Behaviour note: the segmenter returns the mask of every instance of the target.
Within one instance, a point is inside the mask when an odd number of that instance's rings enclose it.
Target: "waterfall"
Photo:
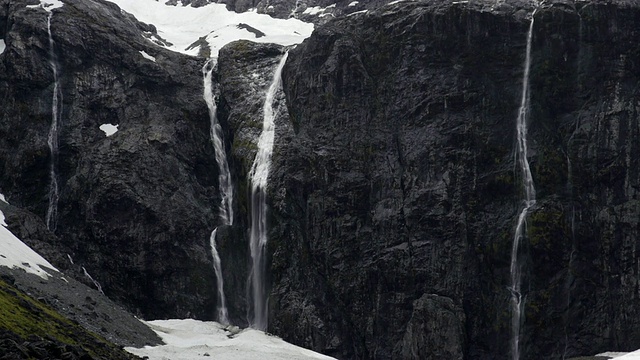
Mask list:
[[[215,103],[212,88],[212,74],[216,64],[216,59],[211,59],[205,63],[202,69],[204,90],[203,97],[208,107],[210,120],[210,139],[214,147],[215,155],[215,159],[219,169],[219,188],[221,196],[221,201],[219,209],[222,225],[233,225],[233,187],[224,145],[222,128],[218,121],[217,114],[217,107]],[[217,284],[217,321],[223,324],[229,324],[228,313],[224,291],[221,261],[216,246],[216,241],[217,227],[212,232],[210,238],[210,244]]]
[[[525,196],[522,209],[518,217],[514,237],[511,254],[510,275],[511,280],[510,289],[511,294],[512,326],[511,351],[513,360],[519,360],[520,354],[519,345],[522,325],[524,321],[524,313],[525,297],[522,293],[522,265],[519,258],[520,246],[525,237],[526,227],[526,219],[529,211],[536,202],[536,193],[532,175],[527,156],[528,149],[527,140],[527,123],[529,111],[529,80],[531,49],[535,10],[534,10],[531,17],[527,38],[521,101],[517,119],[517,153],[520,169],[522,173]]]
[[[83,272],[86,277],[92,282],[98,291],[104,295],[105,295],[100,284],[89,274],[85,268],[86,267],[82,267]],[[71,260],[70,256],[69,259]]]
[[[54,43],[51,30],[51,21],[53,13],[49,12],[47,20],[47,25],[50,53],[50,65],[52,69],[54,78],[54,86],[52,100],[52,119],[47,141],[50,152],[50,185],[48,197],[48,207],[45,220],[47,228],[52,231],[56,230],[57,211],[59,195],[57,172],[58,152],[58,133],[60,118],[62,111],[62,95],[58,80],[58,76],[57,61],[54,50]]]
[[[219,323],[227,325],[229,322],[228,313],[226,305],[226,300],[224,292],[222,271],[220,258],[216,248],[215,238],[216,239],[217,228],[212,231],[210,238],[210,243],[217,283],[217,319]]]
[[[266,275],[267,218],[266,197],[267,180],[270,167],[275,134],[275,126],[274,121],[277,114],[273,107],[275,96],[281,85],[281,75],[288,53],[285,53],[278,65],[274,74],[272,82],[267,92],[263,108],[263,129],[258,141],[258,150],[248,177],[251,184],[251,216],[250,249],[252,264],[249,279],[249,283],[251,291],[248,296],[253,302],[253,317],[249,316],[251,327],[260,330],[267,330],[268,318],[267,308],[268,302],[265,283]]]
[[[215,103],[212,88],[212,73],[216,65],[216,59],[210,59],[204,66],[202,70],[203,75],[204,89],[203,97],[208,107],[210,120],[210,138],[214,146],[215,152],[215,159],[218,165],[219,171],[219,187],[222,198],[220,206],[220,213],[224,225],[233,225],[233,210],[232,206],[233,200],[233,187],[224,144],[222,128],[217,118],[217,107]]]

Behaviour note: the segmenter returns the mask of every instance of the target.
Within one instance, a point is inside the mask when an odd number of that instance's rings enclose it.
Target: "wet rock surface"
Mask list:
[[[407,2],[333,22],[317,29],[310,39],[292,51],[283,75],[291,123],[296,132],[274,150],[270,247],[272,254],[271,330],[288,340],[342,358],[442,358],[435,354],[449,353],[452,358],[509,359],[511,328],[509,279],[513,230],[522,197],[520,174],[514,170],[515,122],[520,101],[527,32],[534,4],[517,2],[491,3]],[[638,347],[636,280],[635,260],[637,168],[634,164],[640,70],[634,61],[639,51],[638,2],[546,2],[535,13],[531,70],[530,159],[539,199],[529,218],[525,257],[526,308],[521,342],[523,359],[556,358]],[[430,293],[445,300],[452,316],[420,321],[433,310],[421,300]],[[442,322],[448,323],[448,341],[433,341],[429,335],[443,332]]]
[[[249,242],[249,231],[251,204],[248,176],[258,148],[257,143],[262,130],[264,101],[276,68],[286,49],[281,46],[272,44],[259,44],[247,41],[238,41],[221,48],[216,79],[219,92],[219,119],[227,132],[225,136],[230,147],[230,165],[236,191],[235,202],[237,208],[233,227],[220,234],[219,250],[222,261],[226,293],[228,298],[229,312],[234,324],[247,325],[247,279],[250,267]],[[277,129],[290,129],[283,92],[279,91],[275,108],[279,115],[275,119]]]
[[[270,181],[269,286],[269,330],[288,341],[343,359],[510,359],[510,263],[515,221],[522,205],[522,181],[514,154],[516,119],[520,102],[527,33],[535,3],[521,1],[407,2],[388,4],[342,2],[316,23],[323,23],[305,43],[290,51],[277,104],[276,137]],[[145,40],[155,32],[106,2],[70,0],[53,14],[52,33],[59,64],[63,103],[59,172],[61,196],[57,231],[49,232],[41,221],[47,209],[50,159],[47,144],[53,86],[45,10],[26,8],[27,1],[0,1],[0,36],[8,45],[0,61],[0,190],[14,207],[4,207],[11,230],[56,265],[82,279],[84,266],[111,298],[144,318],[192,317],[211,319],[215,310],[215,282],[208,237],[218,223],[218,172],[209,138],[209,117],[202,96],[201,68],[205,60],[164,51]],[[637,155],[640,126],[640,1],[552,1],[541,4],[535,14],[530,77],[529,157],[538,196],[527,221],[527,236],[523,250],[525,310],[521,359],[554,359],[640,348],[637,249],[640,177]],[[221,49],[214,85],[234,184],[234,225],[219,228],[218,241],[231,319],[237,325],[246,325],[249,203],[247,178],[261,129],[263,99],[284,48],[241,41]],[[310,6],[328,7],[330,3],[275,2],[271,4],[239,1],[228,3],[237,10],[254,7],[281,17],[302,15]],[[104,123],[119,124],[119,131],[108,138],[97,128]],[[342,18],[336,11],[370,10]],[[82,308],[83,298],[67,301]],[[155,57],[155,62],[142,57],[140,50]]]
[[[146,318],[195,316],[206,319],[212,318],[215,306],[215,280],[208,241],[217,217],[217,169],[209,136],[209,117],[202,95],[201,60],[163,50],[145,39],[155,28],[140,23],[109,2],[72,0],[53,12],[51,27],[62,95],[57,172],[60,192],[56,235],[71,257],[100,283],[105,293],[137,314]],[[0,187],[10,203],[40,216],[46,214],[50,159],[47,138],[51,121],[53,80],[47,30],[47,12],[39,8],[28,8],[23,1],[3,1],[2,7],[3,34],[7,47],[0,57],[0,90],[3,112],[0,124]],[[99,128],[104,123],[118,125],[118,132],[108,138]],[[155,57],[155,62],[143,57],[141,51]]]

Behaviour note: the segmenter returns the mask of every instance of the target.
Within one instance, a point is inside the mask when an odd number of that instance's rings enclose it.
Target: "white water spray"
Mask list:
[[[263,128],[258,143],[258,150],[249,174],[251,185],[251,215],[250,248],[252,264],[249,281],[251,291],[248,297],[252,299],[253,308],[248,310],[251,327],[260,330],[266,330],[268,325],[268,298],[266,292],[266,256],[267,234],[267,217],[266,194],[267,183],[270,167],[275,135],[275,125],[274,121],[277,114],[273,107],[275,96],[281,85],[281,75],[288,53],[285,53],[278,65],[274,74],[272,82],[267,92],[263,108]]]
[[[53,71],[54,85],[52,100],[52,119],[47,141],[50,152],[50,185],[48,197],[48,207],[45,220],[48,229],[52,231],[56,230],[57,210],[59,197],[59,193],[57,173],[58,151],[59,146],[58,139],[59,138],[58,131],[60,124],[60,116],[62,112],[62,95],[58,80],[57,60],[55,55],[54,46],[51,29],[51,21],[53,13],[49,12],[47,20],[47,27],[49,40],[50,54],[50,65]]]
[[[211,59],[205,63],[202,69],[204,90],[203,97],[208,107],[210,119],[210,139],[214,147],[215,153],[215,157],[219,170],[219,188],[221,196],[221,202],[219,207],[219,211],[223,225],[233,225],[233,187],[225,150],[222,129],[217,117],[217,108],[212,89],[212,74],[216,64],[216,59]],[[217,283],[217,321],[223,324],[229,324],[228,311],[226,305],[226,300],[224,292],[223,278],[221,262],[216,246],[216,240],[217,228],[212,231],[210,238],[210,244],[216,277]]]
[[[535,10],[532,15],[527,37],[526,51],[522,90],[522,96],[517,121],[517,152],[518,160],[522,174],[525,197],[522,209],[518,217],[511,254],[510,274],[511,278],[510,293],[511,291],[512,327],[511,350],[513,360],[519,360],[520,354],[520,344],[521,328],[524,321],[524,313],[525,297],[522,293],[522,265],[519,259],[520,246],[525,236],[526,228],[526,219],[529,211],[536,202],[536,193],[532,175],[528,160],[527,129],[527,123],[529,112],[529,80],[531,49]]]

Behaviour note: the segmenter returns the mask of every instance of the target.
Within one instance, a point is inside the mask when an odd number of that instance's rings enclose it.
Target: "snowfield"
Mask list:
[[[611,359],[614,360],[640,360],[640,350],[639,350],[629,353],[606,353],[602,355],[606,355],[610,354],[611,356],[615,356]]]
[[[158,334],[166,344],[154,347],[136,348],[124,348],[129,352],[142,357],[146,356],[151,360],[267,360],[299,360],[312,359],[327,360],[336,359],[288,343],[277,337],[268,335],[261,331],[246,328],[230,338],[231,332],[224,330],[224,326],[215,322],[206,322],[189,319],[184,320],[160,320],[147,322],[148,326]]]
[[[4,266],[10,268],[17,268],[22,269],[29,273],[37,275],[45,279],[52,276],[48,271],[54,270],[57,271],[55,267],[25,244],[12,233],[7,228],[4,214],[0,210],[0,266]],[[6,202],[3,197],[0,193],[0,200]]]
[[[211,4],[198,8],[187,6],[177,6],[165,5],[164,1],[146,0],[110,0],[123,10],[135,16],[138,20],[155,26],[160,37],[173,45],[164,46],[171,50],[195,56],[199,53],[201,46],[200,41],[205,40],[211,49],[210,57],[217,57],[220,48],[230,42],[242,39],[265,43],[276,43],[282,45],[289,45],[298,44],[311,35],[315,25],[295,19],[275,19],[265,14],[259,14],[255,12],[236,13],[227,10],[225,4]]]

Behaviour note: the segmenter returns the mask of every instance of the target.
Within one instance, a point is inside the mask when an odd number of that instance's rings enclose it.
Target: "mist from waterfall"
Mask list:
[[[275,135],[275,118],[277,114],[273,106],[276,95],[281,86],[281,75],[288,53],[285,53],[278,64],[270,86],[267,91],[263,108],[263,129],[258,141],[258,150],[249,175],[251,194],[251,209],[250,252],[252,261],[248,285],[250,290],[248,296],[252,301],[248,310],[248,316],[251,327],[260,330],[266,330],[268,325],[268,301],[266,281],[266,265],[267,227],[267,216],[266,193],[267,186]]]

